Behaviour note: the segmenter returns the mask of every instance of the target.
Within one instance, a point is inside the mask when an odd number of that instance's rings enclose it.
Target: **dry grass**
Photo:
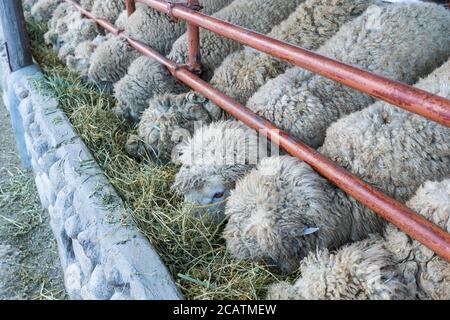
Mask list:
[[[42,67],[46,75],[45,79],[36,84],[39,88],[59,99],[62,107],[75,128],[92,152],[95,158],[122,199],[136,224],[152,243],[169,269],[187,299],[253,299],[264,298],[268,284],[278,280],[280,276],[272,273],[266,265],[235,260],[226,252],[221,233],[222,227],[198,219],[189,214],[189,210],[183,207],[181,199],[171,192],[170,187],[177,169],[174,165],[156,165],[146,161],[139,163],[127,156],[123,148],[128,133],[134,131],[117,118],[112,111],[115,101],[110,95],[97,91],[94,87],[83,80],[77,73],[69,71],[58,61],[50,49],[43,46],[42,36],[45,28],[38,25],[30,25],[30,30],[33,50],[36,58]]]

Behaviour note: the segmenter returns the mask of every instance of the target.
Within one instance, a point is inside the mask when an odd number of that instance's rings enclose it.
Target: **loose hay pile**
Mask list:
[[[86,144],[109,180],[124,201],[126,208],[135,223],[150,240],[169,269],[187,299],[256,299],[265,297],[268,285],[279,280],[291,281],[299,276],[295,274],[288,278],[272,272],[269,267],[262,264],[233,260],[227,252],[221,235],[223,227],[201,221],[188,214],[187,209],[182,207],[182,200],[169,190],[177,169],[174,165],[159,166],[146,161],[139,163],[127,156],[123,148],[128,134],[135,130],[117,118],[113,111],[115,100],[106,93],[97,91],[93,86],[83,81],[80,75],[67,69],[57,58],[50,47],[43,46],[43,36],[46,30],[45,24],[28,23],[28,28],[34,56],[44,71],[45,78],[36,82],[36,86],[42,91],[59,99],[60,105],[66,113],[75,129]]]

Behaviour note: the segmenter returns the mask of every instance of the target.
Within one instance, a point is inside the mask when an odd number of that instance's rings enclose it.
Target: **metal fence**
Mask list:
[[[199,28],[203,28],[245,45],[261,51],[328,78],[441,124],[450,128],[450,101],[446,99],[417,88],[366,71],[307,50],[232,24],[201,13],[198,0],[188,0],[184,3],[176,3],[160,0],[125,0],[129,16],[135,11],[135,3],[140,2],[154,9],[167,14],[175,19],[187,21],[188,47],[188,61],[186,65],[179,65],[160,54],[148,46],[126,35],[112,24],[82,8],[75,0],[65,0],[79,10],[82,14],[110,32],[126,40],[133,48],[164,65],[174,77],[213,102],[233,116],[250,127],[259,131],[293,156],[307,163],[318,172],[341,189],[412,237],[420,242],[450,262],[450,234],[392,198],[386,195],[325,157],[312,148],[292,137],[287,133],[213,87],[197,75],[201,70]]]

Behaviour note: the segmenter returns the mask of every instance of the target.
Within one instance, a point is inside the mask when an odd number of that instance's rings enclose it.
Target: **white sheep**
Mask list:
[[[335,251],[324,249],[312,252],[302,260],[299,271],[302,276],[292,284],[281,282],[271,285],[268,290],[267,299],[272,300],[395,300],[414,299],[414,295],[405,283],[402,273],[398,269],[396,263],[391,254],[387,249],[383,240],[380,236],[372,235],[371,239],[363,240],[344,246]]]
[[[89,68],[92,55],[97,47],[109,38],[106,36],[98,35],[95,39],[91,40],[87,40],[80,43],[75,49],[73,54],[67,55],[66,60],[66,64],[69,69],[73,69],[78,71],[81,76],[87,77],[87,73]]]
[[[86,9],[91,11],[93,15],[99,18],[102,18],[111,23],[114,23],[118,17],[125,9],[125,0],[110,0],[106,1],[102,0],[96,0],[91,4],[91,9],[87,8]]]
[[[60,46],[58,53],[58,58],[63,61],[70,55],[73,55],[75,50],[79,43],[89,40],[93,40],[99,33],[99,28],[94,21],[89,19],[83,18],[81,14],[75,11],[74,15],[78,16],[68,27],[68,31],[63,34],[58,36],[58,43]]]
[[[208,106],[211,102],[205,99],[199,94],[188,93],[158,95],[150,100],[149,107],[145,110],[139,123],[138,136],[130,136],[126,146],[131,155],[135,157],[144,152],[141,148],[147,145],[149,149],[158,154],[158,159],[170,160],[172,149],[178,141],[171,136],[181,129],[188,130],[192,135],[193,121],[200,121],[206,123],[219,120],[223,115],[219,108]],[[309,49],[316,49],[340,29],[344,23],[357,17],[374,1],[360,0],[308,0],[299,5],[295,11],[285,20],[271,30],[268,36]],[[249,48],[245,48],[229,55],[215,71],[210,84],[244,105],[253,93],[266,82],[284,72],[290,64],[263,53]]]
[[[53,12],[52,16],[48,23],[48,31],[44,35],[44,39],[45,43],[52,46],[56,52],[59,50],[58,37],[68,31],[68,27],[75,19],[79,19],[79,16],[75,14],[77,10],[73,6],[66,2],[61,2],[56,8]]]
[[[172,45],[186,30],[186,25],[182,20],[175,24],[168,15],[155,10],[147,6],[138,4],[135,11],[130,19],[123,28],[125,34],[149,46],[164,55],[170,52]],[[130,63],[140,56],[138,52],[131,48],[126,41],[117,37],[112,37],[101,45],[94,53],[89,71],[89,79],[100,87],[111,92],[113,84],[122,78],[126,73]],[[208,14],[213,13],[225,6],[229,4],[232,0],[204,0],[200,1],[204,7],[203,11]]]
[[[56,8],[62,1],[63,0],[39,0],[33,4],[30,11],[30,16],[35,22],[39,22],[48,21],[51,17],[53,12]]]
[[[65,60],[68,56],[73,55],[77,46],[82,42],[87,41],[91,41],[97,37],[98,34],[103,35],[106,33],[99,27],[98,27],[94,21],[83,17],[81,19],[71,23],[68,27],[68,31],[64,34],[59,36],[58,40],[61,46],[58,53],[58,57],[62,60]],[[106,1],[100,0],[95,0],[92,6],[92,10],[91,11],[95,16],[103,18],[108,21],[114,23],[123,11],[124,7],[124,2],[121,0]]]
[[[415,83],[419,77],[425,75],[447,59],[450,54],[450,42],[447,37],[450,30],[450,12],[441,6],[425,3],[414,3],[410,4],[387,4],[383,6],[373,5],[361,16],[342,27],[340,31],[318,51],[324,55],[384,76],[410,84]],[[319,147],[323,142],[327,127],[342,116],[363,109],[375,101],[372,97],[326,78],[298,68],[290,68],[282,75],[268,82],[257,91],[247,103],[248,107],[261,116],[266,118],[280,128],[289,131],[294,137],[306,142],[313,147]]]
[[[450,45],[446,32],[442,33],[442,28],[450,30],[450,14],[437,6],[425,4],[418,5],[389,5],[384,8],[372,7],[361,16],[348,24],[334,37],[328,41],[325,47],[330,48],[341,48],[339,56],[360,57],[361,61],[371,60],[370,66],[384,66],[385,68],[377,67],[377,70],[388,74],[395,73],[400,77],[409,81],[430,71],[450,55]],[[369,97],[319,76],[311,76],[305,83],[298,83],[297,87],[286,93],[276,106],[271,114],[266,114],[267,118],[278,124],[290,122],[291,126],[286,125],[285,129],[296,137],[300,136],[304,142],[310,145],[317,146],[318,140],[317,135],[324,136],[326,128],[336,117],[342,115],[350,109],[362,108],[367,103],[373,100]],[[198,171],[203,171],[202,164],[191,166],[184,157],[180,158],[182,166],[175,182],[175,186],[186,186],[180,189],[176,188],[181,195],[191,194],[187,199],[197,203],[197,199],[208,199],[210,205],[216,201],[213,197],[218,187],[205,188],[191,182],[191,177],[194,182]],[[194,136],[180,151],[190,154],[192,148],[203,150],[221,148],[220,144],[212,145],[198,137]],[[391,39],[403,39],[401,49],[392,49],[385,52],[379,52],[377,47],[383,47],[382,43],[388,43],[391,47],[395,45]],[[383,30],[375,29],[370,32],[366,31],[368,21],[383,20]],[[272,89],[274,96],[293,84],[288,78],[284,77],[286,84],[279,83],[280,87]],[[436,17],[432,21],[437,24],[426,30],[418,20],[427,19],[432,16]],[[342,48],[342,39],[346,35],[361,39],[361,42],[347,41],[348,47]],[[211,135],[220,133],[221,127],[210,125]],[[215,160],[218,164],[222,160],[218,157],[207,164],[214,172]],[[408,31],[398,27],[403,19],[407,21]],[[306,106],[297,100],[298,96],[297,92],[302,92]],[[243,176],[252,166],[247,167],[238,164]],[[203,175],[202,179],[212,185],[207,175]],[[230,163],[228,167],[230,171],[236,170]],[[356,126],[353,120],[347,127]],[[403,45],[407,45],[410,50],[403,50]],[[339,146],[344,142],[338,141],[335,146]],[[299,128],[304,128],[304,132],[299,132]],[[353,26],[355,34],[349,29]],[[372,39],[373,43],[369,44],[368,39]],[[226,194],[229,190],[221,192]]]
[[[33,6],[39,0],[22,0],[22,4],[24,15],[26,20],[30,20],[31,18],[31,9]]]
[[[333,252],[325,249],[310,253],[300,264],[300,272],[301,276],[293,285],[283,282],[272,285],[268,291],[267,299],[404,299],[433,299],[446,300],[450,299],[450,264],[439,257],[433,252],[392,225],[388,225],[382,238],[373,235],[371,240],[363,240],[347,245]],[[432,182],[428,181],[418,190],[413,198],[406,204],[423,216],[441,227],[448,232],[450,231],[450,179],[439,182]]]
[[[237,183],[227,202],[225,213],[229,220],[223,234],[230,252],[237,257],[267,260],[273,262],[285,271],[293,271],[305,255],[316,248],[335,248],[347,242],[361,239],[371,232],[378,232],[383,224],[379,217],[338,188],[328,182],[307,165],[293,158],[285,156],[264,159],[260,165]],[[435,180],[450,175],[450,129],[436,123],[383,102],[378,102],[363,111],[352,114],[333,124],[327,131],[327,137],[321,151],[326,156],[367,182],[400,201],[408,200],[420,184],[427,180]],[[448,82],[450,71],[450,60],[416,85],[450,99]],[[301,231],[305,228],[319,228],[312,234],[303,236]]]
[[[172,77],[166,68],[154,60],[144,57],[140,57],[134,61],[125,77],[114,85],[114,95],[118,101],[116,111],[119,116],[134,122],[138,121],[142,113],[148,106],[148,102],[155,94],[172,92],[177,94],[179,86],[168,86],[172,81]],[[269,32],[273,24],[277,24],[287,18],[290,13],[304,0],[274,0],[270,1],[262,0],[235,0],[231,4],[214,14],[214,17],[263,33]],[[241,48],[239,43],[223,37],[207,30],[200,29],[202,64],[202,78],[206,80],[210,79],[214,71],[227,55]],[[187,60],[187,35],[183,34],[174,44],[168,58],[179,64],[185,64]],[[140,88],[143,83],[147,84],[145,88]],[[132,65],[138,64],[141,68],[137,68]]]
[[[66,2],[61,2],[56,8],[53,12],[52,16],[48,23],[48,31],[45,33],[44,38],[46,44],[52,45],[57,54],[62,44],[58,40],[60,36],[68,32],[68,26],[75,22],[76,20],[80,20],[82,17],[74,6]],[[80,1],[80,5],[87,10],[91,10],[95,0],[83,0],[85,1]]]
[[[66,59],[66,63],[69,68],[77,70],[81,75],[87,78],[88,73],[91,63],[93,54],[98,47],[115,36],[112,34],[108,33],[104,35],[98,35],[95,39],[91,40],[87,40],[80,43],[75,49],[73,54],[67,55]],[[128,18],[127,10],[123,10],[115,22],[115,26],[120,29],[124,27]]]

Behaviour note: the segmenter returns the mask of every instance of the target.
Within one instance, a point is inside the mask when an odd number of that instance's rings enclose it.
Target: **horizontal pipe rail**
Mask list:
[[[313,52],[232,24],[198,12],[190,9],[183,5],[168,6],[167,2],[162,0],[135,0],[155,9],[198,26],[266,53],[323,76],[370,95],[444,125],[450,128],[450,100],[444,98],[405,84],[361,69],[321,55]]]
[[[287,132],[280,130],[269,121],[257,115],[249,109],[235,101],[197,76],[186,68],[178,65],[144,44],[124,35],[115,27],[107,22],[107,30],[127,40],[131,46],[146,56],[154,59],[168,68],[172,75],[219,106],[224,110],[250,127],[257,130],[293,156],[307,163],[318,172],[341,189],[410,236],[423,244],[445,259],[450,262],[450,234],[399,202],[388,196],[336,164],[305,144],[292,138]],[[73,5],[87,17],[92,19],[102,26],[104,20],[96,17],[82,8],[74,0],[64,0]]]

